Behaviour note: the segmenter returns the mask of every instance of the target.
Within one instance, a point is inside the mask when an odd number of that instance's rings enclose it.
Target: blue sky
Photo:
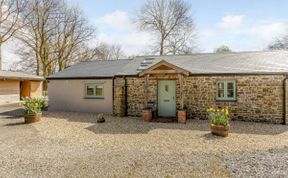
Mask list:
[[[288,4],[287,0],[207,0],[190,0],[192,7],[192,15],[196,23],[197,35],[196,42],[200,52],[213,52],[213,50],[221,45],[227,45],[235,51],[243,51],[262,50],[275,38],[288,32],[288,12],[287,10]],[[95,25],[97,29],[97,38],[92,42],[96,44],[101,41],[112,44],[114,43],[122,45],[125,52],[130,55],[137,55],[142,54],[147,51],[151,43],[152,37],[148,32],[139,32],[132,21],[137,11],[145,1],[139,0],[68,0],[69,3],[79,6],[91,23]],[[7,48],[6,57],[11,49]],[[5,59],[5,51],[4,56]]]
[[[200,51],[207,52],[211,52],[220,45],[227,45],[236,51],[242,51],[261,50],[265,48],[269,42],[286,32],[286,28],[288,19],[288,14],[287,10],[288,4],[287,0],[220,0],[190,0],[192,7],[192,15],[195,20],[197,28],[197,38],[196,42]],[[141,0],[88,0],[84,2],[80,0],[69,0],[74,4],[79,5],[91,22],[95,24],[98,30],[98,40],[110,43],[116,43],[121,44],[127,53],[132,54],[136,54],[144,52],[148,48],[151,41],[149,34],[139,33],[131,22],[137,11],[145,1]]]

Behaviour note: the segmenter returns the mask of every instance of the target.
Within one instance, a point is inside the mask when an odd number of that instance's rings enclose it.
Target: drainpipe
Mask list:
[[[284,81],[283,79],[283,94],[284,92],[283,96],[284,94],[283,101],[283,122],[284,120],[283,125],[284,125],[288,124],[287,122],[286,124],[286,111],[287,113],[286,108],[286,104],[287,106],[286,99],[286,93],[287,95],[286,86],[286,81],[288,78],[286,74]]]
[[[115,84],[115,76],[113,76],[112,79],[112,112],[114,115],[114,99],[115,93],[114,95],[115,88],[114,90]]]
[[[128,95],[127,92],[128,94],[127,89],[127,79],[125,75],[124,80],[124,85],[125,89],[124,87],[125,91],[125,101],[124,99],[125,103],[125,116],[129,115],[128,114],[128,100],[127,99]]]

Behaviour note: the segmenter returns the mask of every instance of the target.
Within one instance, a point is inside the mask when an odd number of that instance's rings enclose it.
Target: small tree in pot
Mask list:
[[[208,117],[211,122],[210,126],[212,134],[220,136],[227,137],[230,129],[229,121],[230,123],[230,117],[229,113],[228,108],[222,109],[209,108],[208,110],[207,108],[208,116]]]
[[[42,112],[42,108],[44,107],[44,103],[43,99],[33,98],[29,97],[25,97],[24,99],[23,97],[24,102],[23,107],[24,105],[24,117],[25,123],[30,123],[37,122],[41,120]]]

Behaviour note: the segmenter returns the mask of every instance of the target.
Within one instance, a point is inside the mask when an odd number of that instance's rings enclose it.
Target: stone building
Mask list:
[[[96,112],[102,112],[119,116],[140,116],[143,108],[151,107],[155,112],[157,117],[177,117],[177,112],[185,110],[188,119],[206,119],[207,115],[206,111],[208,107],[228,107],[231,112],[231,117],[236,120],[263,122],[282,124],[287,123],[288,95],[287,97],[288,52],[284,51],[269,51],[267,52],[249,52],[214,54],[201,54],[170,56],[141,56],[126,60],[83,62],[75,65],[48,78],[49,80],[48,88],[50,107],[54,110]]]

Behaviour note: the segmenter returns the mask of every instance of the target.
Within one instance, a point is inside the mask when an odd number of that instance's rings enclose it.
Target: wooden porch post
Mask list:
[[[144,91],[145,95],[145,106],[147,109],[148,105],[148,94],[149,80],[149,75],[148,73],[145,77],[145,86],[143,87],[145,87]]]
[[[183,110],[184,109],[184,105],[183,90],[183,74],[178,74],[179,81],[180,87],[180,109]]]

